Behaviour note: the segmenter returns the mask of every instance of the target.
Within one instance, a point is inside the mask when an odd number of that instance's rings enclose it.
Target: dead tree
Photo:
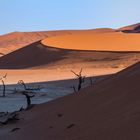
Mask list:
[[[32,98],[36,95],[28,95],[26,91],[22,91],[24,92],[22,94],[26,97],[27,105],[27,110],[30,106],[31,108],[32,103],[31,105],[31,98]]]
[[[27,90],[27,87],[24,81],[23,80],[19,80],[18,83],[19,84],[23,85],[24,89]]]
[[[3,97],[7,96],[5,95],[6,91],[6,89],[5,80],[7,76],[7,74],[6,74],[0,78],[1,81],[3,86]]]
[[[86,76],[82,76],[82,67],[80,71],[79,73],[80,74],[78,74],[71,70],[71,72],[75,74],[78,78],[78,89],[77,87],[78,91],[82,88],[82,83],[84,83],[85,77]]]

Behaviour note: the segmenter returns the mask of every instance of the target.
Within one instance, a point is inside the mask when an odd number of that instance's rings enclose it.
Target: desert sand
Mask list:
[[[140,63],[133,65],[127,69],[120,72],[105,80],[100,82],[93,86],[86,88],[78,93],[54,100],[54,101],[39,105],[35,107],[31,110],[21,113],[21,118],[24,118],[16,124],[10,125],[8,132],[6,126],[3,130],[3,135],[0,136],[4,140],[9,140],[9,138],[12,140],[22,140],[26,139],[28,140],[32,139],[37,140],[42,140],[46,139],[53,140],[78,140],[76,139],[85,140],[93,139],[100,140],[104,139],[111,140],[125,139],[129,140],[136,139],[134,140],[140,139],[139,129],[139,108],[140,104],[139,99],[139,92],[140,88],[139,83],[140,78],[139,77],[140,73],[139,69],[140,67]],[[14,128],[20,128],[14,132],[9,131]]]
[[[59,80],[65,80],[77,77],[70,71],[72,70],[78,73],[81,68],[83,68],[82,75],[87,77],[90,76],[99,76],[113,74],[113,75],[99,81],[91,86],[86,87],[79,92],[54,100],[50,102],[38,105],[29,110],[26,110],[19,113],[20,121],[5,125],[0,125],[0,139],[5,140],[47,140],[45,139],[54,140],[93,140],[91,139],[101,140],[105,139],[110,140],[133,140],[131,139],[140,140],[139,129],[139,108],[140,104],[139,99],[140,63],[136,63],[140,61],[140,43],[139,24],[134,25],[125,27],[118,29],[105,28],[89,30],[74,30],[35,32],[18,32],[0,36],[0,41],[2,57],[0,57],[0,77],[6,73],[7,73],[7,77],[5,81],[6,84],[16,84],[19,80],[23,80],[27,83],[54,81],[58,80],[57,82],[56,89],[59,89]],[[63,92],[63,96],[68,95]],[[66,81],[62,82],[65,84]]]
[[[7,84],[17,83],[18,80],[24,80],[24,81],[29,83],[34,82],[39,82],[55,80],[70,79],[75,77],[72,76],[75,76],[71,73],[71,69],[77,72],[82,68],[83,68],[83,75],[88,76],[96,76],[110,74],[115,73],[139,61],[140,59],[140,53],[138,52],[115,52],[93,51],[83,51],[63,49],[55,48],[42,45],[39,40],[39,42],[37,42],[17,50],[4,56],[0,58],[0,76],[4,75],[6,72],[8,75],[6,80]]]

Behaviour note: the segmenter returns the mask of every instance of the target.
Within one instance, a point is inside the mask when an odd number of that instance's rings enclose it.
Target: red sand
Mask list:
[[[115,75],[110,78],[100,82],[93,86],[80,91],[79,93],[64,97],[48,103],[42,104],[37,106],[31,110],[25,112],[22,116],[23,120],[19,121],[16,125],[11,125],[10,129],[17,127],[21,128],[15,132],[9,132],[0,137],[4,140],[32,140],[47,140],[45,139],[54,140],[104,140],[140,140],[139,122],[140,124],[140,98],[139,94],[140,88],[139,84],[140,82],[140,63],[139,63]]]

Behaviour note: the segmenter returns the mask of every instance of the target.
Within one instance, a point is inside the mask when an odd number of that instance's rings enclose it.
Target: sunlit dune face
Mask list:
[[[140,34],[127,34],[119,32],[114,32],[112,33],[101,33],[97,34],[93,33],[84,33],[72,35],[68,35],[62,36],[52,37],[42,40],[42,44],[49,46],[50,46],[67,49],[85,50],[92,50],[109,51],[140,51]]]

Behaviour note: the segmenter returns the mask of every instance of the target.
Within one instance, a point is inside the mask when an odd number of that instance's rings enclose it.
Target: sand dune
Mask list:
[[[140,59],[140,34],[135,34],[139,32],[139,24],[138,24],[115,30],[106,28],[91,30],[76,30],[54,31],[45,32],[23,33],[20,32],[8,34],[0,37],[0,52],[6,54],[0,58],[0,69],[1,76],[8,72],[6,83],[17,83],[17,81],[22,79],[26,82],[38,82],[74,78],[74,75],[70,71],[71,69],[78,72],[82,66],[84,76],[109,74],[119,72],[108,78],[90,87],[83,89],[79,92],[47,103],[36,106],[30,110],[25,111],[20,113],[20,120],[16,123],[5,125],[0,128],[0,139],[5,140],[47,140],[95,140],[139,140],[140,138],[139,128],[140,116],[140,100],[139,92],[140,90],[140,62],[126,69],[125,68],[139,61]],[[11,132],[14,128],[15,132]],[[117,72],[123,69],[125,70]],[[130,32],[133,34],[128,34]]]
[[[140,101],[139,94],[140,88],[139,84],[140,80],[140,62],[119,73],[105,80],[98,83],[92,87],[86,88],[79,93],[64,97],[51,102],[36,106],[36,107],[29,111],[24,112],[21,117],[22,119],[18,124],[10,126],[9,131],[0,137],[5,140],[23,140],[27,139],[28,140],[32,139],[37,140],[42,140],[46,139],[53,140],[93,140],[91,139],[101,140],[105,139],[110,140],[133,140],[131,139],[140,140],[139,125],[140,120],[139,113],[140,109],[139,108],[140,104],[139,99]],[[10,129],[12,129],[16,127],[20,128],[17,132],[9,133]]]
[[[89,33],[89,34],[94,32],[95,33],[112,32],[115,30],[108,28],[100,28],[102,29],[86,30],[64,30],[48,31],[32,32],[15,32],[3,35],[0,36],[0,49],[1,55],[6,54],[7,54],[16,50],[30,44],[38,41],[43,39],[47,37],[58,36],[73,34],[85,33]]]
[[[89,34],[83,33],[76,35],[69,35],[53,37],[42,40],[42,44],[59,48],[71,49],[82,50],[88,50],[113,51],[140,51],[140,34],[128,34],[120,32],[115,32],[111,33],[107,33],[95,34],[96,33]]]
[[[60,49],[51,47],[49,47],[42,45],[39,40],[39,42],[34,43],[25,47],[15,51],[0,58],[0,69],[28,69],[26,68],[42,69],[47,68],[64,69],[81,68],[79,67],[87,68],[85,67],[96,68],[126,68],[126,67],[135,63],[140,60],[140,53],[134,52],[106,52],[100,51],[102,52],[94,51],[80,51],[64,49]]]
[[[107,74],[116,72],[125,68],[139,61],[140,59],[140,52],[123,52],[126,51],[139,51],[140,42],[139,40],[140,34],[129,34],[123,33],[113,29],[107,28],[98,28],[100,29],[82,30],[61,30],[41,32],[19,32],[11,33],[6,35],[0,36],[0,48],[6,55],[0,58],[0,65],[1,73],[9,72],[11,78],[9,83],[14,82],[18,80],[16,77],[15,73],[20,73],[18,78],[21,78],[28,82],[34,82],[32,81],[40,82],[42,78],[41,77],[40,72],[46,70],[53,71],[50,74],[58,73],[63,72],[65,76],[61,75],[61,79],[66,78],[71,78],[70,71],[72,69],[77,71],[82,68],[87,71],[88,75],[99,75],[98,71],[101,70],[100,74]],[[29,75],[31,69],[36,71],[32,78],[27,78]],[[54,76],[45,80],[55,80],[55,78],[59,80],[57,76]],[[26,73],[28,76],[25,78],[22,73]],[[100,51],[94,51],[98,49]],[[116,52],[110,52],[114,50]],[[9,70],[12,69],[12,71]]]
[[[110,47],[114,46],[112,50],[116,50],[117,45],[121,45],[120,44],[124,45],[125,40],[129,43],[125,44],[124,49],[118,49],[118,51],[121,50],[126,50],[128,46],[129,49],[133,51],[134,50],[136,51],[140,49],[138,49],[139,41],[138,43],[137,38],[139,38],[139,36],[133,35],[131,36],[123,35],[119,32],[120,33],[116,33],[117,31],[134,30],[138,30],[139,24],[135,24],[137,25],[133,25],[126,27],[121,28],[117,30],[109,28],[101,28],[86,30],[62,30],[50,31],[30,32],[15,32],[3,35],[0,36],[0,54],[1,56],[5,54],[7,54],[32,43],[36,42],[40,40],[44,40],[41,42],[45,45],[46,45],[63,48],[79,49],[94,50],[110,50]],[[115,41],[119,42],[115,47],[113,43],[111,43]],[[101,47],[104,42],[106,44],[105,48]],[[135,49],[132,49],[133,44]],[[70,43],[72,40],[74,44]],[[50,39],[45,39],[45,38],[49,38]],[[88,42],[88,43],[85,42],[89,41]],[[109,40],[111,39],[112,41]],[[129,44],[131,45],[126,45]]]
[[[62,35],[68,34],[71,32],[67,31],[43,31],[41,32],[13,32],[8,34],[2,35],[0,37],[0,52],[4,54],[7,54],[16,50],[30,44],[38,41],[43,39],[47,37]]]
[[[48,37],[47,32],[12,32],[14,33],[10,33],[5,35],[1,35],[0,38],[0,52],[4,54],[7,54],[14,51],[27,45],[40,40],[47,37],[47,35]]]
[[[127,33],[140,33],[140,23],[136,23],[138,24],[135,24],[123,27],[117,30]]]

